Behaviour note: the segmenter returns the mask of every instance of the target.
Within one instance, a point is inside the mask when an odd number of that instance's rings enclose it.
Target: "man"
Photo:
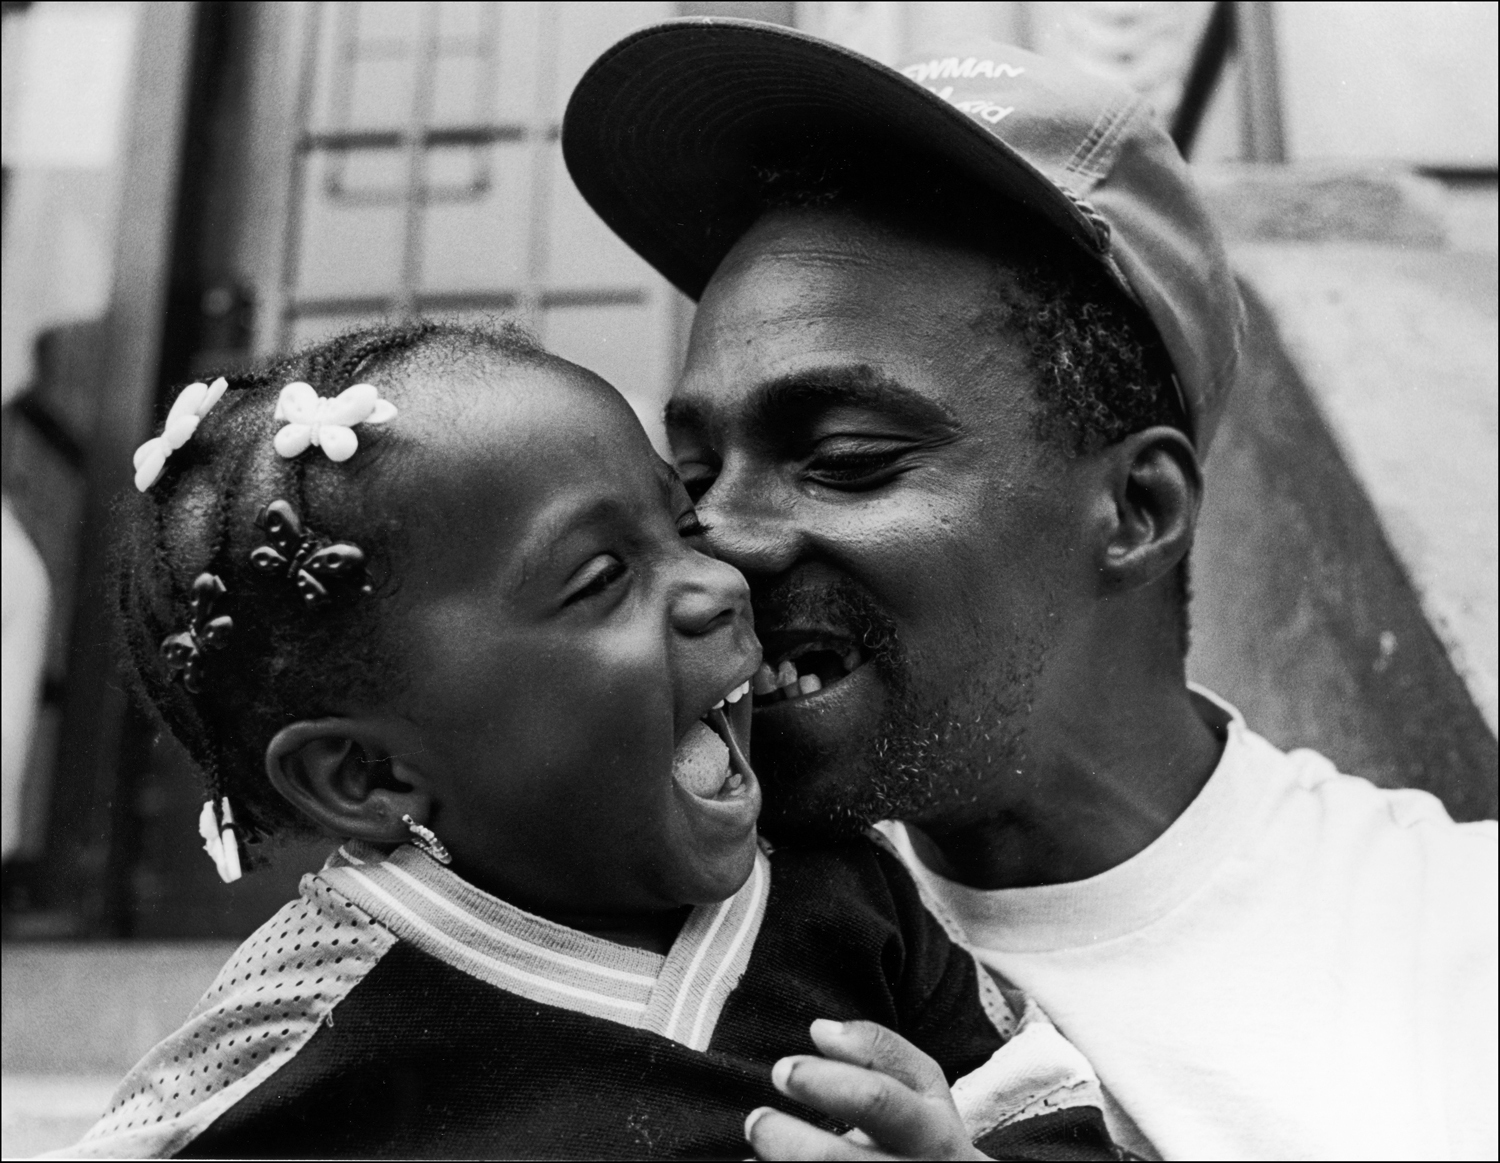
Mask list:
[[[657,26],[615,45],[578,85],[564,125],[564,154],[583,195],[630,245],[699,303],[684,373],[666,410],[671,449],[719,553],[747,573],[777,690],[759,690],[754,756],[768,787],[767,831],[785,842],[880,821],[925,888],[995,973],[1034,996],[1100,1072],[1115,1138],[1138,1153],[1173,1158],[1494,1157],[1496,1150],[1496,826],[1454,824],[1427,794],[1380,791],[1309,752],[1283,754],[1251,731],[1231,707],[1186,685],[1187,569],[1206,453],[1240,357],[1240,304],[1222,251],[1171,143],[1132,96],[1005,45],[966,43],[894,71],[786,28],[716,20]],[[777,1115],[775,1153],[835,1150],[799,1121]]]

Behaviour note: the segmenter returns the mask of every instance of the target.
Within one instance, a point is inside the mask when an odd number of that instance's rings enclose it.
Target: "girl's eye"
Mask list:
[[[677,524],[677,530],[680,536],[686,539],[702,536],[709,531],[710,527],[702,522],[695,511],[690,510],[679,518]]]
[[[572,588],[565,600],[565,604],[571,604],[603,593],[625,576],[628,570],[624,562],[613,554],[600,554],[591,560],[574,575]]]

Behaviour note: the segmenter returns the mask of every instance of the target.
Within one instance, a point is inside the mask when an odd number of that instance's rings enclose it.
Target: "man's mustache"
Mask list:
[[[869,593],[851,579],[844,577],[813,581],[791,577],[764,584],[751,583],[752,608],[758,634],[767,635],[783,630],[821,631],[859,643],[886,677],[902,681],[906,673],[905,659],[894,620]]]

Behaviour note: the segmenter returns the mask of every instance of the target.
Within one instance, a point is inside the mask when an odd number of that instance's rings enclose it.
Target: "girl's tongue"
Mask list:
[[[694,795],[707,799],[716,798],[731,775],[730,751],[724,740],[706,724],[700,721],[693,724],[676,748],[673,765],[673,776],[679,784]]]

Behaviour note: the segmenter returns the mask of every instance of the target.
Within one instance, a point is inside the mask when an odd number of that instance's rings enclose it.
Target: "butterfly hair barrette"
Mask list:
[[[167,636],[159,648],[173,677],[180,678],[185,688],[193,694],[201,690],[201,668],[205,651],[222,649],[227,644],[233,628],[233,621],[228,615],[215,615],[215,606],[227,591],[219,576],[205,572],[195,578],[192,589],[193,616],[187,629]]]
[[[274,447],[281,457],[292,460],[312,446],[319,447],[330,460],[337,462],[348,460],[357,450],[359,441],[354,429],[357,424],[383,424],[397,415],[397,410],[390,402],[380,398],[378,388],[366,383],[352,385],[335,397],[321,397],[310,384],[301,381],[288,384],[281,391],[274,413],[274,418],[285,423],[274,438]]]
[[[304,603],[311,608],[331,601],[334,591],[340,589],[367,592],[372,588],[365,571],[366,556],[360,548],[348,542],[333,542],[306,531],[289,502],[278,499],[265,506],[256,517],[256,524],[265,534],[268,543],[258,547],[250,553],[250,562],[255,569],[268,574],[280,574],[293,582]]]
[[[202,421],[223,396],[228,386],[225,378],[219,377],[210,384],[197,382],[184,387],[171,407],[161,435],[148,440],[138,447],[133,458],[135,488],[144,494],[159,479],[171,455],[188,441]]]

